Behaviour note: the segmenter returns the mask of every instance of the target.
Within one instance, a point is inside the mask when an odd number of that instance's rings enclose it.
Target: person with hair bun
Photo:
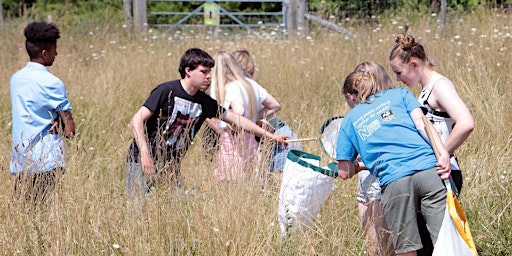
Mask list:
[[[468,137],[474,128],[474,120],[468,108],[459,96],[452,81],[434,70],[435,65],[427,55],[423,45],[417,42],[413,36],[399,33],[389,55],[390,64],[399,81],[411,88],[420,83],[422,90],[419,95],[418,100],[427,111],[426,116],[434,126],[451,156],[451,182],[453,189],[458,196],[462,189],[463,179],[460,167],[454,152]],[[423,241],[428,243],[429,239],[424,222],[420,216],[418,220]],[[431,255],[433,248],[424,247],[419,253],[421,255]]]
[[[420,83],[422,90],[419,95],[418,100],[427,110],[426,116],[432,123],[438,132],[446,148],[451,156],[451,167],[452,171],[451,176],[459,194],[463,184],[463,177],[457,159],[454,155],[454,151],[468,138],[474,128],[474,121],[469,109],[457,93],[454,83],[444,76],[434,70],[435,64],[429,59],[423,46],[415,40],[413,36],[401,33],[397,35],[396,42],[391,51],[389,57],[390,64],[397,77],[397,80],[411,88]]]
[[[440,155],[437,159],[429,141],[420,104],[406,88],[388,88],[383,85],[387,82],[367,71],[354,71],[346,77],[344,85],[352,88],[352,94],[347,95],[347,102],[355,105],[347,114],[342,122],[338,137],[336,156],[338,163],[339,176],[343,179],[347,179],[363,170],[367,170],[378,178],[382,193],[382,203],[386,220],[393,239],[393,246],[397,255],[416,255],[416,251],[423,247],[417,224],[417,213],[420,209],[427,223],[432,241],[435,243],[443,220],[446,204],[446,190],[441,179],[448,179],[450,175],[450,156],[444,147],[438,134],[434,133],[433,143],[438,147]],[[359,154],[361,162],[355,161]],[[431,126],[430,122],[425,124]]]

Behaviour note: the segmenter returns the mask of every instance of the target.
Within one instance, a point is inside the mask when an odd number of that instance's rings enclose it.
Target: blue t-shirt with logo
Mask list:
[[[416,98],[406,88],[397,88],[380,92],[369,98],[372,103],[359,103],[346,115],[342,123],[338,137],[337,146],[337,160],[345,160],[354,161],[359,153],[363,161],[371,173],[379,178],[381,187],[405,176],[413,174],[419,171],[430,169],[435,167],[437,160],[431,146],[419,133],[410,115],[413,110],[420,107]]]

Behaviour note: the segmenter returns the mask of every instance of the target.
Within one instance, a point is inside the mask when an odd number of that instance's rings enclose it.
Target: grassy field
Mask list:
[[[512,189],[508,187],[512,181],[512,130],[507,122],[512,122],[512,54],[510,14],[492,13],[477,13],[471,16],[450,17],[444,32],[440,31],[438,17],[427,16],[409,22],[398,17],[369,25],[346,25],[354,36],[350,38],[315,27],[310,36],[302,40],[284,40],[273,37],[271,31],[240,39],[216,39],[200,30],[160,37],[156,31],[149,31],[146,36],[136,36],[118,24],[112,26],[73,30],[64,28],[58,44],[58,57],[50,70],[66,83],[78,134],[75,139],[67,142],[67,169],[59,199],[47,211],[36,213],[22,210],[13,205],[11,200],[14,178],[9,173],[11,118],[9,91],[9,78],[17,70],[24,66],[28,58],[24,48],[22,31],[27,22],[7,23],[1,28],[0,49],[0,142],[0,227],[0,254],[5,255],[365,255],[365,243],[357,218],[357,205],[355,197],[357,179],[335,181],[335,188],[315,222],[308,231],[280,240],[277,218],[280,175],[261,172],[250,180],[208,186],[215,164],[205,160],[200,138],[196,139],[183,164],[184,187],[180,189],[157,190],[150,194],[143,214],[135,219],[126,209],[124,192],[125,158],[131,136],[128,121],[158,83],[180,77],[177,71],[180,56],[188,48],[199,47],[213,55],[219,50],[248,49],[254,56],[257,67],[255,79],[280,101],[283,107],[279,114],[300,137],[316,137],[322,123],[331,116],[344,114],[349,111],[339,90],[345,77],[361,61],[377,61],[388,69],[387,56],[402,25],[409,23],[409,32],[425,44],[428,52],[437,64],[436,69],[454,81],[460,94],[470,109],[476,121],[476,129],[457,152],[465,177],[461,201],[469,220],[479,255],[503,256],[512,254]],[[317,142],[302,142],[303,150],[325,157]]]

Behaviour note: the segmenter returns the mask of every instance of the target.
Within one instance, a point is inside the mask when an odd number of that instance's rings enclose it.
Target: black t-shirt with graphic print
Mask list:
[[[185,91],[181,85],[180,80],[173,80],[161,84],[154,88],[144,104],[149,110],[153,111],[153,115],[147,120],[144,127],[148,137],[154,159],[159,159],[163,156],[168,158],[169,157],[179,158],[185,154],[190,144],[201,127],[206,118],[219,117],[224,110],[216,101],[202,91],[198,91],[194,96],[190,95]],[[129,149],[128,162],[139,162],[139,149],[134,139]]]

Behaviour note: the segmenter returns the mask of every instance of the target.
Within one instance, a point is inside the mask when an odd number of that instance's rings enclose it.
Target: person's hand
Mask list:
[[[60,117],[57,117],[57,118],[51,121],[51,126],[48,132],[48,133],[53,134],[59,134],[59,127],[60,121]]]
[[[278,145],[286,147],[289,145],[289,142],[286,140],[290,138],[290,136],[289,135],[277,134],[272,134],[272,138]]]
[[[141,152],[141,160],[140,158],[142,170],[144,175],[154,175],[156,172],[152,157],[151,156],[148,151],[146,154],[145,152],[145,154]]]
[[[449,179],[451,171],[450,156],[447,152],[443,154],[442,154],[438,157],[438,161],[436,165],[436,169],[438,174],[442,176],[440,177],[444,180],[445,180]]]

